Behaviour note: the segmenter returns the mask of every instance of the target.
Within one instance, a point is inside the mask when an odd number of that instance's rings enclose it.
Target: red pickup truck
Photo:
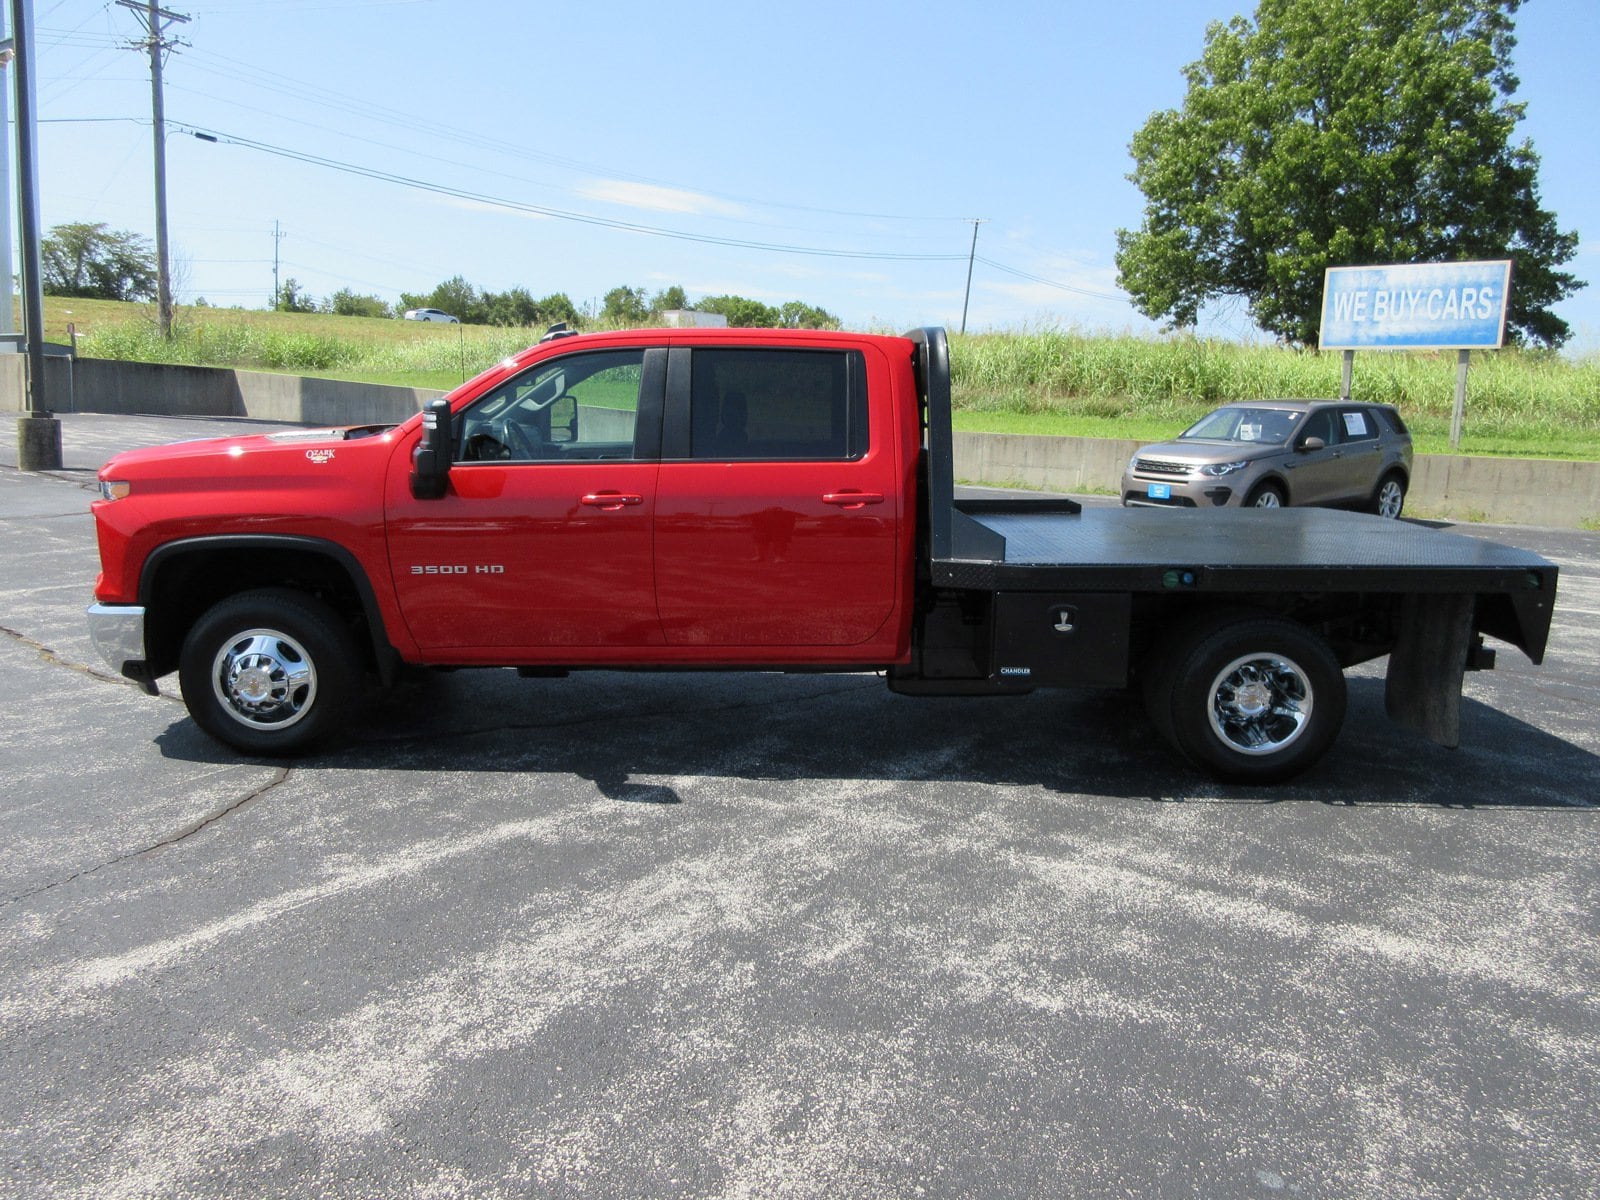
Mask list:
[[[308,430],[195,442],[119,454],[102,469],[95,513],[102,567],[89,617],[96,644],[115,669],[146,686],[176,668],[190,715],[208,733],[246,753],[298,753],[343,728],[370,680],[391,681],[401,666],[510,667],[538,677],[585,668],[883,671],[892,690],[908,694],[1013,694],[1049,686],[1141,687],[1155,728],[1190,762],[1225,779],[1267,783],[1305,771],[1333,744],[1345,713],[1344,667],[1388,654],[1391,715],[1442,743],[1456,744],[1462,672],[1493,665],[1485,633],[1542,660],[1551,620],[1558,570],[1536,554],[1403,523],[1326,510],[1122,510],[1048,499],[959,500],[953,486],[948,345],[938,328],[897,336],[719,328],[550,336],[395,426]]]

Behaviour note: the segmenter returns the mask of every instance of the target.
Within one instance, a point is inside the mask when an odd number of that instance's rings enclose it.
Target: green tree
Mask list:
[[[650,302],[650,317],[659,318],[661,314],[670,311],[685,310],[689,308],[686,292],[681,286],[674,285],[657,292]]]
[[[1558,268],[1576,254],[1577,235],[1558,230],[1555,217],[1540,206],[1537,184],[1539,160],[1529,140],[1511,141],[1525,107],[1510,100],[1517,87],[1510,60],[1516,0],[1260,0],[1254,16],[1210,25],[1202,58],[1187,68],[1188,90],[1182,109],[1156,112],[1132,138],[1133,180],[1147,197],[1143,223],[1137,231],[1118,230],[1119,281],[1147,316],[1192,326],[1203,303],[1219,297],[1243,297],[1260,327],[1292,343],[1316,345],[1325,266],[1509,258],[1515,261],[1509,323],[1513,336],[1558,346],[1571,332],[1548,308],[1585,284]]]
[[[797,301],[785,302],[780,309],[780,324],[788,328],[818,329],[831,330],[840,328],[840,322],[838,318],[824,309]]]
[[[486,313],[487,323],[500,326],[531,327],[539,321],[538,304],[524,287],[515,287],[504,293],[483,293],[482,300]]]
[[[157,288],[157,268],[154,251],[145,238],[127,231],[113,231],[105,223],[71,223],[54,226],[40,242],[42,285],[44,294],[125,301],[153,299]]]
[[[537,303],[538,316],[535,324],[549,324],[564,322],[576,329],[581,323],[581,316],[576,306],[564,292],[557,292],[540,299]]]
[[[356,294],[346,287],[335,292],[327,299],[327,309],[335,315],[388,318],[393,315],[389,305],[377,296]]]
[[[314,298],[302,290],[296,280],[287,277],[280,287],[274,311],[285,312],[312,313],[317,311],[318,306]]]
[[[605,294],[602,301],[601,319],[620,325],[639,325],[647,321],[650,311],[644,289],[621,286],[612,289]]]
[[[734,295],[704,297],[694,305],[697,311],[717,313],[726,317],[730,326],[767,328],[778,327],[781,323],[781,315],[778,310],[756,300]]]
[[[455,316],[464,324],[488,324],[488,313],[484,300],[475,287],[458,274],[435,287],[423,307],[433,307]]]

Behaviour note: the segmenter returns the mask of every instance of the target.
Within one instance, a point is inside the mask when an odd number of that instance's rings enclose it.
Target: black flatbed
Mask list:
[[[956,500],[956,508],[1001,540],[991,561],[996,586],[1145,590],[1169,588],[1168,571],[1191,572],[1195,579],[1179,584],[1201,590],[1374,590],[1523,591],[1538,585],[1528,578],[1557,570],[1553,564],[1535,553],[1410,522],[1323,509],[1219,509],[1081,508],[1072,502],[986,501]]]
[[[1070,499],[1020,498],[976,499],[955,497],[947,341],[941,330],[923,330],[911,334],[918,347],[916,364],[925,407],[925,461],[928,579],[935,588],[993,592],[1122,593],[1137,596],[1201,593],[1247,595],[1262,600],[1287,594],[1385,594],[1397,597],[1476,596],[1473,628],[1520,646],[1536,664],[1542,658],[1552,619],[1558,567],[1535,553],[1407,521],[1317,508],[1084,508]]]

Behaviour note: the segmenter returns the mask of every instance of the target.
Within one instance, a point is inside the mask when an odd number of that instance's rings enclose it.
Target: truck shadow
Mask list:
[[[1168,803],[1400,805],[1454,808],[1593,808],[1600,800],[1600,756],[1485,704],[1464,701],[1462,749],[1448,751],[1391,724],[1384,715],[1381,679],[1351,678],[1349,714],[1339,741],[1318,769],[1288,784],[1262,788],[1217,784],[1178,761],[1150,727],[1135,696],[1118,692],[1067,691],[994,699],[896,697],[872,675],[682,674],[581,673],[560,680],[524,680],[507,670],[418,676],[376,699],[368,715],[339,746],[294,763],[300,770],[561,774],[588,780],[606,797],[633,804],[678,804],[683,780],[843,782],[938,788],[945,804],[951,787],[1042,788],[1067,796],[1123,798]],[[241,757],[211,741],[184,717],[157,739],[162,754],[187,761],[234,763]]]

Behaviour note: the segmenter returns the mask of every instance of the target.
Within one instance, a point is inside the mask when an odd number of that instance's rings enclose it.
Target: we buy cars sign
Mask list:
[[[1390,349],[1498,349],[1503,345],[1512,266],[1511,260],[1327,268],[1319,343],[1323,350]]]

